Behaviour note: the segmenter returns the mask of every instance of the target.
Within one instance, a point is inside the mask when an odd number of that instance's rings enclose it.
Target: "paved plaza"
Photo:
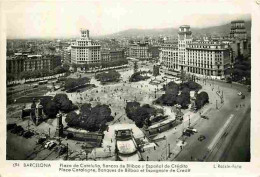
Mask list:
[[[90,83],[96,86],[79,92],[67,93],[63,91],[53,91],[46,94],[52,96],[59,93],[66,93],[73,104],[80,106],[85,103],[90,103],[92,107],[98,104],[105,104],[109,105],[114,120],[107,123],[109,129],[104,132],[104,136],[102,146],[97,148],[92,148],[88,150],[81,147],[88,146],[86,142],[80,142],[64,139],[62,143],[68,144],[70,151],[69,158],[72,160],[115,160],[115,130],[126,129],[132,129],[134,137],[144,142],[144,148],[141,154],[144,160],[151,161],[192,160],[202,160],[209,150],[208,148],[210,144],[214,148],[221,134],[217,134],[227,119],[231,114],[238,116],[243,115],[245,110],[249,107],[241,109],[241,105],[248,104],[251,95],[246,93],[246,99],[242,100],[237,95],[238,91],[246,92],[245,87],[238,84],[229,84],[213,79],[206,79],[202,77],[198,82],[203,87],[199,92],[204,91],[208,93],[209,97],[209,103],[202,108],[197,113],[193,112],[188,109],[182,110],[184,114],[182,123],[166,131],[156,134],[151,140],[146,136],[141,129],[136,126],[134,122],[127,117],[125,110],[126,102],[138,101],[141,105],[149,104],[154,107],[162,109],[165,115],[170,119],[175,118],[175,114],[170,106],[153,105],[153,101],[165,92],[161,90],[163,86],[171,81],[176,81],[174,77],[162,74],[156,78],[150,74],[147,74],[150,78],[146,80],[137,82],[129,82],[129,78],[133,73],[132,67],[118,70],[121,75],[120,81],[116,83],[108,83],[103,85],[94,78],[95,74],[73,74],[69,77],[84,77],[86,76],[91,78]],[[53,139],[56,130],[57,122],[55,118],[42,123],[36,127],[31,121],[21,121],[20,119],[9,117],[7,121],[10,123],[16,123],[28,128],[36,133],[38,137],[42,135],[50,135]],[[25,152],[33,150],[29,147],[25,147],[22,154],[16,157],[39,159],[55,159],[64,158],[48,152],[42,151],[33,156],[29,155]],[[182,130],[190,125],[198,130],[198,133],[189,137],[182,136]],[[200,156],[192,155],[192,148],[196,149],[201,146]],[[202,133],[206,135],[206,139],[203,143],[197,140]],[[148,71],[153,67],[148,65],[147,67],[140,67],[140,71]],[[14,143],[19,143],[19,141],[15,142],[11,139],[17,139],[10,134],[10,146]],[[36,146],[36,139],[28,139],[27,141]],[[211,118],[208,120],[202,119],[200,115],[206,115]],[[66,126],[65,118],[67,114],[63,114],[62,124]],[[160,84],[151,84],[151,80],[155,80]],[[15,149],[10,148],[9,151],[15,153]],[[221,96],[223,93],[224,102],[221,102]],[[232,110],[241,112],[240,115]],[[76,112],[79,113],[78,109]]]

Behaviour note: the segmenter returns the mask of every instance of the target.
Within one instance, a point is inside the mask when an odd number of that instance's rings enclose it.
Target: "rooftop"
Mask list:
[[[244,23],[246,21],[242,20],[235,20],[230,22],[232,23],[230,24],[235,23]]]

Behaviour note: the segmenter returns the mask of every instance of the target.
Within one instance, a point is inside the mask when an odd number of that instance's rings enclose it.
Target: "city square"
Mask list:
[[[27,31],[19,30],[17,26],[7,19],[8,35],[6,42],[6,160],[49,160],[72,161],[126,161],[223,162],[249,162],[251,158],[251,58],[251,16],[247,14],[227,15],[227,18],[222,18],[223,14],[213,15],[205,15],[193,14],[191,18],[183,14],[175,22],[176,14],[171,10],[160,13],[164,17],[155,21],[133,9],[141,18],[134,18],[126,6],[121,4],[123,8],[122,15],[132,20],[123,20],[99,19],[105,17],[91,9],[91,19],[81,6],[82,15],[73,14],[67,18],[71,25],[61,28],[57,24],[55,18],[46,18],[54,29],[35,37],[28,33],[22,38],[16,37]],[[38,20],[36,27],[42,28],[41,20]],[[43,19],[41,15],[35,13],[35,18]],[[148,20],[156,26],[150,29]],[[27,22],[28,16],[19,17]],[[7,18],[13,19],[13,14],[8,14]],[[154,15],[151,9],[147,14]],[[135,22],[141,22],[141,26]],[[130,22],[134,22],[132,27]]]

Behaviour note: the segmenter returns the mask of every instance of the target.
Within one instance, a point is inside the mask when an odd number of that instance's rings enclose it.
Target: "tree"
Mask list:
[[[197,109],[199,109],[205,105],[205,104],[209,102],[209,98],[207,93],[206,92],[202,92],[198,94],[196,98],[195,102]]]
[[[183,84],[184,80],[185,82],[187,78],[186,73],[183,69],[181,69],[180,78]]]
[[[142,128],[144,124],[147,126],[149,126],[151,124],[150,117],[157,114],[157,110],[149,105],[147,104],[140,106],[140,103],[136,102],[128,102],[126,107],[126,111],[128,118],[134,121],[137,127]]]
[[[79,115],[74,111],[70,112],[69,112],[66,117],[65,121],[66,121],[68,126],[73,127],[78,127],[80,123]]]
[[[129,82],[139,82],[137,81],[145,80],[149,78],[148,76],[142,76],[142,72],[134,72],[136,73],[132,74],[129,80]]]
[[[87,104],[82,105],[80,109],[80,113],[78,116],[76,113],[72,113],[74,112],[69,113],[68,119],[64,121],[66,121],[68,122],[68,126],[72,126],[85,129],[89,131],[97,131],[103,128],[106,124],[108,122],[113,120],[113,118],[111,115],[111,110],[108,105],[96,105],[95,107],[91,108],[91,105],[86,103]]]
[[[68,112],[72,110],[73,109],[73,105],[71,100],[69,100],[66,94],[56,94],[53,100],[54,100],[55,103],[58,109],[64,112]]]
[[[190,95],[184,92],[185,93],[183,93],[176,98],[176,103],[180,105],[181,105],[181,107],[185,109],[188,108],[188,104],[190,104]]]
[[[28,71],[23,71],[22,73],[21,71],[20,78],[23,79],[29,79],[33,77],[32,73]]]
[[[58,66],[54,68],[54,74],[58,74],[66,72],[65,71],[65,70],[62,66]]]
[[[140,103],[135,101],[133,102],[127,102],[126,106],[126,110],[125,108],[127,116],[128,116],[131,120],[133,116],[133,112],[134,112],[140,107]]]
[[[49,69],[45,68],[41,70],[40,70],[42,78],[43,77],[51,75],[50,74],[50,73]]]
[[[80,111],[81,115],[87,116],[88,117],[91,113],[91,104],[87,103],[85,103],[80,107]]]
[[[65,63],[61,66],[63,67],[65,72],[69,72],[70,65],[66,63]]]
[[[50,100],[46,105],[44,111],[44,112],[48,117],[52,118],[56,117],[57,114],[59,110],[56,105],[54,101],[52,100]]]
[[[7,81],[12,81],[16,79],[14,78],[16,78],[14,74],[8,73],[7,74]]]
[[[85,85],[89,83],[90,79],[86,77],[82,77],[84,78],[79,78],[77,79],[73,78],[69,78],[65,80],[65,86],[64,84],[65,89],[70,91],[73,90],[77,89],[77,87],[80,87]]]
[[[120,73],[114,70],[112,70],[110,71],[101,73],[96,75],[95,78],[100,81],[102,82],[100,83],[113,82],[118,82],[121,75],[120,74]]]

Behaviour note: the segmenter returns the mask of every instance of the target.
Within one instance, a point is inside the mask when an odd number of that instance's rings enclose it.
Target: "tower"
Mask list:
[[[59,137],[61,137],[63,134],[63,129],[62,118],[62,114],[58,113],[60,114],[57,114],[57,125],[55,135]]]
[[[35,123],[36,119],[36,106],[35,99],[33,99],[33,103],[31,105],[31,111],[30,116],[33,122]]]
[[[246,39],[247,37],[246,29],[245,26],[245,22],[242,20],[235,20],[237,21],[233,21],[232,20],[231,25],[230,37],[240,39]]]
[[[184,25],[179,27],[178,38],[178,54],[179,70],[183,70],[186,71],[187,69],[188,59],[186,54],[186,50],[187,44],[192,42],[192,33],[189,25]]]
[[[81,38],[88,39],[89,39],[89,30],[87,29],[82,29],[80,30],[81,34]]]
[[[35,124],[38,125],[39,125],[39,124],[43,117],[43,106],[39,103],[37,107],[37,112]]]
[[[248,45],[249,41],[248,41],[246,29],[244,20],[235,20],[237,21],[232,21],[231,24],[230,37],[234,39],[234,42],[233,47],[232,47],[235,52],[235,57],[237,57],[239,55],[248,56],[248,55],[250,51],[248,47]]]

